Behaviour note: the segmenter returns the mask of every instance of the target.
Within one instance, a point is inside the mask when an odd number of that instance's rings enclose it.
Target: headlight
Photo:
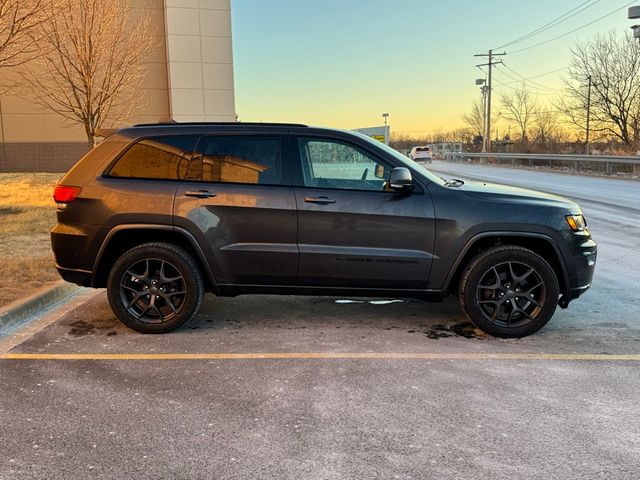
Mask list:
[[[584,231],[587,225],[586,221],[583,215],[566,215],[565,218],[567,223],[572,231]]]

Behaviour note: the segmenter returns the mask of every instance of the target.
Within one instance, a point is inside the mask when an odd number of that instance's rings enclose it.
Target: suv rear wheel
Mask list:
[[[516,338],[530,335],[544,326],[554,314],[559,299],[559,284],[554,270],[541,256],[526,248],[514,246],[505,246],[493,248],[483,252],[470,262],[462,277],[459,296],[461,307],[473,323],[486,332],[497,337]]]
[[[204,292],[204,287],[201,272],[193,258],[182,248],[166,243],[146,243],[131,249],[118,258],[110,272],[107,283],[107,289],[109,302],[116,316],[127,326],[141,333],[166,333],[179,327],[192,318],[200,306]]]

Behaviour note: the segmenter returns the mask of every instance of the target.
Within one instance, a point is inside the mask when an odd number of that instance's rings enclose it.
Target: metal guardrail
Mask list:
[[[451,152],[443,156],[445,160],[484,159],[490,159],[500,164],[509,163],[504,160],[510,161],[511,165],[547,166],[553,168],[554,166],[569,167],[576,171],[589,169],[591,170],[596,169],[610,174],[614,173],[614,169],[613,165],[617,164],[617,169],[629,173],[636,175],[640,175],[640,156],[587,155],[563,154],[512,153],[481,153],[459,152]],[[587,164],[582,169],[580,164]]]
[[[602,163],[613,163],[640,164],[640,156],[613,156],[591,155],[559,154],[516,153],[481,153],[459,152],[446,154],[453,157],[484,158],[509,159],[521,159],[561,161],[570,161]]]

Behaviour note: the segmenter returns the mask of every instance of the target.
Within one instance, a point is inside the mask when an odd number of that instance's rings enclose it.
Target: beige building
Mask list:
[[[230,0],[134,0],[134,6],[144,7],[163,44],[149,61],[148,75],[144,82],[145,107],[130,118],[131,123],[150,123],[172,119],[179,122],[194,121],[235,121],[235,110]],[[13,96],[0,96],[0,171],[65,171],[88,149],[83,127]]]

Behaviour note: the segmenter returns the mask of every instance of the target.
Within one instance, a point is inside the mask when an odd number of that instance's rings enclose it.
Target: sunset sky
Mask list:
[[[587,40],[599,32],[604,33],[612,29],[625,33],[633,23],[627,16],[626,6],[640,3],[617,0],[438,1],[428,0],[232,0],[236,97],[238,115],[241,121],[284,121],[343,128],[352,128],[382,124],[382,112],[389,112],[393,132],[417,135],[463,126],[460,117],[481,94],[474,80],[485,75],[473,65],[485,62],[472,56],[504,45],[545,25],[573,9],[583,10],[567,16],[567,20],[534,36],[499,50],[509,54],[502,58],[511,71],[499,66],[495,71],[494,93],[498,94],[518,86],[518,74],[527,78],[556,71],[533,79],[529,87],[546,100],[560,85],[561,69],[567,65],[571,45],[577,40]],[[517,51],[569,32],[591,22],[595,22],[555,41],[521,52]]]

